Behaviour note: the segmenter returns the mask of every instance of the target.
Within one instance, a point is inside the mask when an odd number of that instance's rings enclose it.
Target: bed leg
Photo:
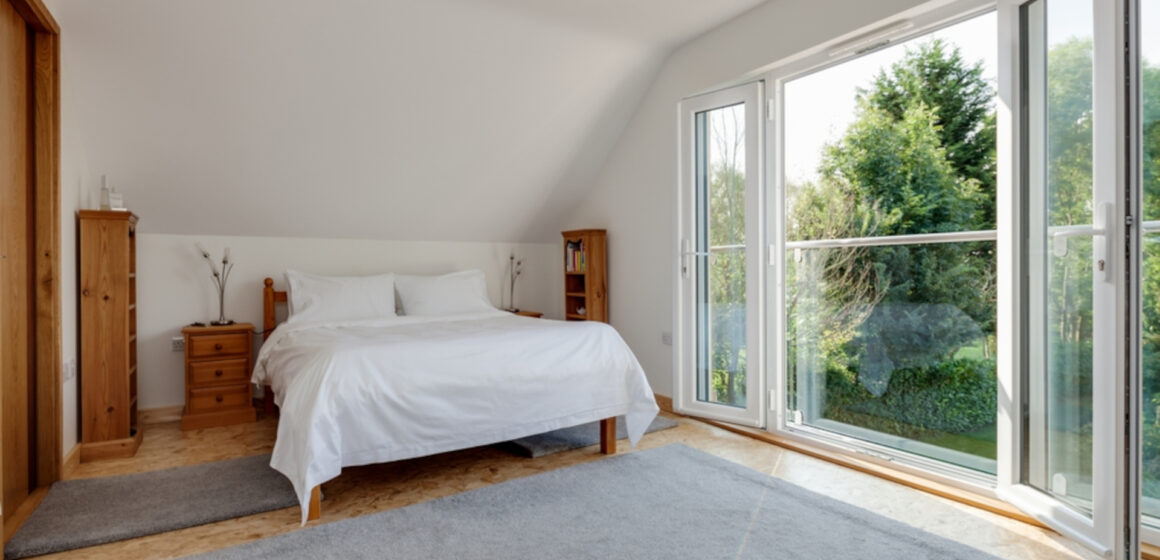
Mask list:
[[[321,510],[320,501],[321,497],[320,488],[320,484],[312,489],[309,503],[307,520],[312,521],[320,519],[321,515]]]
[[[600,420],[600,432],[601,438],[600,449],[602,454],[615,454],[617,445],[616,436],[616,417],[612,417]]]
[[[269,417],[273,416],[275,410],[274,397],[272,389],[268,384],[263,387],[263,412],[265,416]]]

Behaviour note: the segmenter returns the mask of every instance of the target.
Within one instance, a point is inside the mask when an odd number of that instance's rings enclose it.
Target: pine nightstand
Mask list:
[[[185,407],[182,419],[182,429],[186,430],[256,421],[256,411],[252,403],[252,390],[249,382],[252,365],[252,338],[254,327],[247,322],[226,326],[187,327],[182,330],[185,340]]]

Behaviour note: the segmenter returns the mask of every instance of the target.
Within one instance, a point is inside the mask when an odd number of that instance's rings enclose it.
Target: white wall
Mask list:
[[[566,226],[608,228],[611,322],[626,339],[647,372],[651,386],[658,394],[673,395],[673,371],[672,348],[662,344],[661,333],[673,330],[673,283],[676,272],[676,199],[678,183],[678,105],[681,99],[740,79],[779,60],[884,19],[921,3],[916,0],[878,0],[871,2],[844,0],[774,0],[758,7],[682,46],[668,59],[611,154],[604,169]]]
[[[286,289],[282,274],[287,268],[322,274],[359,275],[390,271],[409,274],[434,274],[477,267],[486,273],[490,297],[499,306],[510,253],[522,259],[525,265],[516,286],[516,307],[541,311],[549,318],[563,318],[561,257],[558,244],[518,244],[353,240],[192,235],[140,234],[138,240],[139,407],[146,409],[184,404],[183,353],[170,351],[170,337],[179,336],[182,327],[194,321],[207,322],[218,318],[217,298],[205,263],[193,246],[199,241],[218,259],[227,245],[236,264],[227,286],[226,313],[230,320],[253,323],[260,331],[262,318],[261,292],[264,277],[274,277],[276,289]]]
[[[106,175],[143,218],[142,231],[156,233],[459,241],[552,241],[559,231],[556,222],[592,180],[666,54],[665,48],[545,17],[498,2],[471,0],[60,0],[53,8],[62,29],[65,100],[64,134],[71,137],[62,157],[86,176]]]
[[[65,364],[75,364],[77,350],[76,209],[96,207],[100,175],[107,174],[141,218],[141,313],[141,408],[180,403],[178,356],[168,353],[168,335],[190,321],[209,319],[208,281],[174,260],[164,235],[189,235],[188,241],[227,235],[241,263],[233,289],[289,267],[337,271],[396,269],[443,271],[466,266],[484,267],[498,299],[497,254],[506,258],[506,242],[524,242],[531,261],[522,282],[520,303],[554,314],[563,285],[542,253],[550,246],[554,257],[560,226],[555,213],[567,213],[598,170],[669,48],[497,2],[467,0],[318,2],[311,0],[48,0],[61,29],[62,199],[62,353]],[[74,376],[63,380],[62,454],[78,441],[78,382]],[[238,318],[258,318],[257,282],[233,300]]]

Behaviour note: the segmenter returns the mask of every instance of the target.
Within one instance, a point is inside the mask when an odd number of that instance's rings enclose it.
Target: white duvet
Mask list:
[[[659,410],[639,362],[617,332],[607,324],[595,322],[566,322],[528,318],[497,311],[449,317],[408,317],[341,323],[281,325],[261,347],[252,380],[256,384],[270,383],[282,414],[270,465],[290,479],[302,506],[302,518],[305,523],[310,489],[341,474],[342,467],[387,462],[499,442],[624,414],[630,442],[635,445]]]

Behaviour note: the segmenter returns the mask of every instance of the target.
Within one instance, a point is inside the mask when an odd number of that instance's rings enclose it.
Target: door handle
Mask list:
[[[1062,258],[1069,253],[1069,238],[1089,236],[1102,239],[1102,243],[1097,243],[1093,238],[1093,257],[1096,261],[1096,266],[1105,281],[1110,281],[1112,277],[1111,257],[1114,253],[1114,230],[1115,226],[1114,205],[1108,201],[1099,204],[1093,216],[1093,224],[1089,226],[1074,226],[1059,229],[1049,234],[1052,239],[1052,247],[1054,256]]]
[[[690,270],[691,266],[689,262],[689,257],[693,256],[702,257],[712,257],[712,252],[700,252],[692,250],[690,239],[681,239],[681,249],[679,254],[680,260],[681,276],[686,279],[690,277]]]

